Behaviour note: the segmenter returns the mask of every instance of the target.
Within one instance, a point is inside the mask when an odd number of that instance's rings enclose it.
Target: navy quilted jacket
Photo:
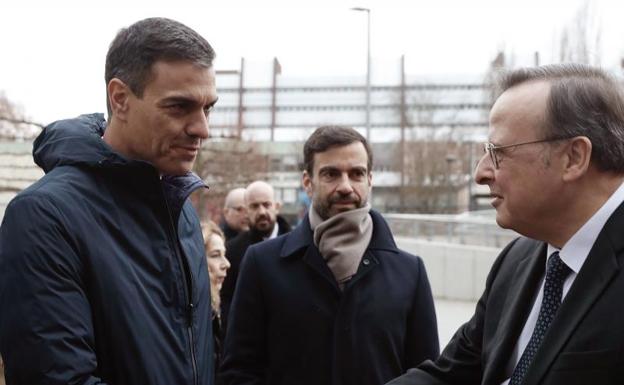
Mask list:
[[[205,185],[195,174],[175,177],[160,177],[156,169],[146,162],[129,160],[114,152],[101,138],[106,124],[101,113],[53,123],[35,140],[33,153],[36,162],[47,174],[18,195],[7,207],[0,231],[0,352],[4,358],[7,384],[109,384],[113,385],[190,384],[212,384],[213,376],[209,281],[198,217],[187,198],[191,192]]]

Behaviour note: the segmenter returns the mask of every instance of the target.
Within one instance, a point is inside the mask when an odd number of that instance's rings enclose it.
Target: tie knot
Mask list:
[[[563,281],[572,270],[560,259],[559,252],[554,252],[549,258],[547,264],[547,273],[546,271],[547,280]]]

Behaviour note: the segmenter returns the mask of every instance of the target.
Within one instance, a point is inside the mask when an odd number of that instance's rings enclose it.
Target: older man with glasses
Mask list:
[[[393,385],[450,384],[515,385],[551,385],[624,384],[624,307],[622,300],[624,289],[624,185],[624,97],[619,82],[601,70],[581,65],[568,64],[516,70],[501,79],[502,93],[492,108],[490,119],[489,141],[475,171],[476,182],[489,186],[498,225],[523,234],[502,251],[492,268],[473,317],[461,327],[438,359],[426,362],[389,383]]]
[[[220,226],[224,233],[226,241],[232,239],[242,232],[249,231],[249,221],[247,213],[247,210],[244,199],[245,189],[241,187],[230,190],[226,196],[223,211],[223,219]]]

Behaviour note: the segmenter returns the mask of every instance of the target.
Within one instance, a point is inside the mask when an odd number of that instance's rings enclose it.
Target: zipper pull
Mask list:
[[[189,327],[192,326],[193,317],[194,309],[194,305],[192,302],[188,304],[187,310],[187,314]]]

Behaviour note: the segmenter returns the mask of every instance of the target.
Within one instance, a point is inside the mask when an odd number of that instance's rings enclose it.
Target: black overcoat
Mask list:
[[[439,351],[435,312],[428,279],[421,259],[398,249],[387,225],[380,214],[371,211],[374,229],[371,241],[363,257],[356,276],[341,291],[313,242],[308,217],[289,234],[251,246],[244,257],[231,309],[222,372],[226,384],[315,385],[379,385],[395,377],[423,360],[437,356]]]

